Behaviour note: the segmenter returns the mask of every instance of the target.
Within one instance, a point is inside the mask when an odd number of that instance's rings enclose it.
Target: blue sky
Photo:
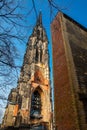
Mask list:
[[[86,16],[87,10],[87,0],[78,0],[80,1],[72,0],[53,0],[58,6],[61,11],[65,13],[79,23],[86,27],[87,27],[87,14]],[[50,25],[52,21],[55,17],[58,12],[59,11],[54,8],[51,10],[54,12],[50,13],[50,9],[49,4],[47,0],[37,0],[39,1],[33,0],[35,1],[35,5],[37,14],[38,15],[41,10],[42,14],[43,24],[46,30],[47,36],[48,36],[49,46],[50,49],[49,50],[51,49],[51,30]],[[29,26],[30,27],[26,29],[26,37],[27,35],[26,41],[27,43],[28,38],[31,34],[34,26],[35,26],[36,20],[36,15],[34,9],[31,8],[33,7],[32,0],[21,0],[22,4],[25,8],[22,11],[23,14],[28,14],[25,16],[27,16],[25,20],[26,20],[25,25]],[[22,46],[20,46],[20,50],[22,50],[22,54],[24,54],[25,48]]]
[[[76,21],[81,24],[87,28],[87,0],[53,0],[58,6],[61,11],[65,13]],[[49,4],[47,0],[33,0],[35,1],[35,5],[37,14],[38,16],[40,10],[42,13],[43,24],[46,30],[48,38],[49,44],[50,61],[50,67],[52,68],[52,47],[51,32],[50,25],[52,21],[55,17],[58,11],[54,8],[52,8],[53,13],[50,13],[50,9]],[[21,3],[24,8],[21,10],[18,11],[20,12],[26,16],[25,18],[25,22],[23,22],[23,24],[29,26],[26,30],[23,31],[26,32],[26,39],[24,44],[22,45],[17,45],[17,46],[19,50],[20,55],[21,53],[21,57],[20,61],[16,61],[21,64],[22,64],[23,60],[23,57],[25,52],[26,44],[28,40],[28,38],[32,32],[33,27],[35,26],[36,20],[36,15],[34,9],[32,9],[33,5],[32,4],[32,0],[20,0]],[[0,108],[0,118],[2,118],[2,117],[1,113],[2,114],[4,109]],[[51,78],[52,76],[52,69],[51,70]],[[17,86],[16,85],[16,82],[15,85],[13,87]]]
[[[37,12],[37,16],[41,10],[42,14],[42,18],[44,27],[45,27],[48,38],[49,44],[50,60],[50,65],[52,69],[52,44],[51,33],[51,29],[50,27],[51,23],[57,14],[58,12],[58,10],[54,8],[52,8],[52,12],[51,14],[50,10],[51,12],[49,4],[47,0],[37,0],[39,1],[34,0],[35,4],[36,13],[35,12],[34,8],[32,11],[33,3],[32,5],[32,0],[22,0],[22,4],[24,5],[26,9],[23,12],[25,15],[27,11],[28,12],[27,19],[27,23],[26,21],[27,25],[31,28],[29,29],[27,29],[27,39],[32,32],[33,27],[35,26],[36,21],[37,17],[36,19],[36,15]],[[86,16],[87,10],[87,0],[78,0],[80,1],[72,0],[53,0],[57,6],[58,6],[60,10],[72,18],[79,23],[86,27],[87,27],[87,14]]]
[[[41,10],[42,14],[42,18],[44,27],[45,27],[48,38],[49,44],[49,46],[50,58],[51,56],[50,61],[50,67],[52,64],[52,44],[51,33],[51,29],[50,27],[51,23],[57,14],[58,12],[59,11],[54,8],[52,8],[52,13],[50,13],[50,8],[49,4],[47,0],[37,0],[39,1],[34,0],[35,4],[35,6],[36,12],[35,14],[35,10],[33,9],[32,11],[33,3],[32,5],[32,0],[22,0],[22,3],[25,7],[26,8],[24,12],[23,10],[24,15],[27,11],[28,12],[27,19],[27,23],[26,21],[27,25],[31,28],[29,29],[27,29],[27,39],[32,32],[33,27],[35,26],[36,20],[36,15],[37,12],[37,16]],[[58,6],[60,10],[69,16],[82,25],[86,27],[87,27],[87,14],[86,16],[87,10],[87,0],[78,0],[80,1],[72,0],[53,0],[57,6]]]

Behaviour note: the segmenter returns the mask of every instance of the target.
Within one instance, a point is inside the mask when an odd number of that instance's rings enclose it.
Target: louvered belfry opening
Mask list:
[[[31,119],[38,119],[42,118],[41,113],[41,96],[39,92],[37,91],[39,90],[35,90],[32,95],[31,100],[31,115],[30,113],[31,117],[30,115]]]

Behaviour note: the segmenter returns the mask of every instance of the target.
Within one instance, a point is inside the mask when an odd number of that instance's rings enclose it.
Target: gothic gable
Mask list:
[[[34,82],[40,84],[44,84],[45,79],[44,78],[44,77],[41,71],[39,70],[37,70],[34,75]]]

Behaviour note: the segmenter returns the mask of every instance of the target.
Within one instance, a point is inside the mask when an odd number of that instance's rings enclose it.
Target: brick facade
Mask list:
[[[82,103],[79,97],[79,91],[83,93],[81,89],[79,89],[80,83],[79,77],[82,77],[83,79],[84,85],[82,86],[86,85],[87,82],[85,81],[86,75],[84,77],[82,74],[84,68],[85,70],[84,74],[85,73],[87,72],[87,67],[85,68],[87,60],[86,61],[87,48],[87,31],[80,25],[67,16],[61,13],[59,13],[55,18],[52,23],[51,26],[52,37],[53,55],[53,65],[54,85],[54,107],[55,121],[56,129],[61,130],[87,130],[87,124],[85,118],[87,114],[86,109],[87,108],[85,104],[85,110]],[[80,58],[84,59],[85,60],[83,63]],[[81,38],[82,36],[82,40],[81,42]],[[87,95],[86,93],[85,91],[85,95]],[[85,99],[85,103],[86,105],[86,101]],[[85,89],[85,88],[86,87],[82,88]],[[83,56],[84,54],[84,58]],[[80,69],[79,67],[80,65]]]

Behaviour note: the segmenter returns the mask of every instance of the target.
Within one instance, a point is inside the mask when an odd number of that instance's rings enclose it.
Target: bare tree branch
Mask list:
[[[34,10],[36,17],[37,20],[37,12],[34,0],[32,0]]]
[[[9,86],[13,87],[15,87],[10,85],[12,85],[17,81],[18,75],[18,70],[20,69],[20,65],[17,65],[16,61],[17,61],[20,56],[19,56],[17,48],[17,44],[19,44],[23,43],[26,37],[24,34],[24,31],[26,27],[28,27],[29,26],[25,26],[21,23],[23,23],[23,16],[25,16],[17,11],[20,9],[21,9],[21,7],[18,1],[8,0],[0,0],[0,97],[3,92],[3,96],[6,96],[7,92],[9,88]],[[23,33],[22,31],[23,29]]]

